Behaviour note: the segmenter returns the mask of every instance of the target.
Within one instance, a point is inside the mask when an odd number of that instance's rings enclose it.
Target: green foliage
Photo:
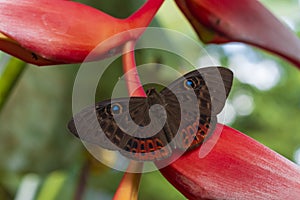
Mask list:
[[[9,56],[5,56],[4,53],[2,57],[0,53],[0,58],[2,61],[0,63],[4,66],[0,68],[0,112],[4,105],[6,100],[9,96],[14,86],[17,82],[19,77],[22,73],[25,68],[26,64],[26,63],[14,58],[9,58]],[[7,60],[7,63],[3,61],[4,61]]]
[[[286,157],[293,160],[294,153],[300,146],[300,128],[299,124],[300,98],[300,93],[298,92],[300,85],[300,75],[298,70],[288,64],[281,61],[283,73],[283,75],[279,83],[275,87],[268,91],[262,91],[249,87],[248,90],[252,93],[254,101],[255,107],[251,115],[240,117],[238,117],[232,126],[244,133],[245,133]],[[235,87],[236,90],[244,86],[240,84]]]

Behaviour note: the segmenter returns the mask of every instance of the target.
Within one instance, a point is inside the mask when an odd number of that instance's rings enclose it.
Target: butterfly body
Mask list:
[[[147,97],[138,97],[122,98],[107,100],[86,108],[74,116],[68,125],[69,130],[75,135],[88,142],[94,143],[104,148],[111,150],[118,150],[123,155],[131,159],[142,161],[153,161],[165,159],[172,154],[173,149],[178,149],[183,151],[194,148],[202,144],[204,140],[214,129],[217,122],[216,116],[223,108],[232,84],[232,72],[226,68],[218,67],[209,67],[193,71],[176,80],[160,92],[153,88],[147,91]]]

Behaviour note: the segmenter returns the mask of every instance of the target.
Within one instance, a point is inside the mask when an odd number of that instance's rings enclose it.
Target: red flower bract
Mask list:
[[[268,50],[285,58],[300,68],[300,41],[294,33],[285,26],[267,9],[257,0],[174,0],[193,26],[201,39],[201,40],[208,43],[242,42],[260,47],[260,48]]]
[[[127,33],[128,30],[147,27],[150,22],[164,0],[148,0],[136,13],[125,19],[118,19],[96,9],[76,2],[60,0],[2,0],[0,3],[0,49],[20,58],[25,61],[39,65],[83,62],[86,57],[97,45],[116,34],[124,32],[119,38],[112,40],[96,52],[95,59],[98,59],[110,56],[115,50],[112,49],[118,48],[126,42],[130,40],[135,40],[142,34],[143,30]],[[2,40],[1,33],[10,39]]]
[[[189,199],[247,199],[251,200],[256,199],[295,199],[299,198],[300,190],[300,170],[298,166],[271,150],[247,136],[229,127],[218,124],[216,131],[222,131],[219,139],[215,134],[202,147],[187,153],[179,159],[167,167],[160,170],[163,175],[182,193]],[[213,144],[216,143],[211,152],[203,158],[199,158],[199,153],[201,149]]]

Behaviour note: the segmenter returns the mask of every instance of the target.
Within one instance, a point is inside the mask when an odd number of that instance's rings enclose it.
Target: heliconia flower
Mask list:
[[[204,43],[209,43],[241,42],[253,45],[272,52],[285,58],[300,68],[300,41],[294,33],[289,28],[284,25],[268,10],[257,0],[175,0],[180,9],[185,15],[192,25],[200,38]]]
[[[45,65],[67,63],[76,63],[83,62],[87,55],[99,44],[114,35],[132,29],[147,27],[155,14],[163,2],[163,0],[149,0],[137,11],[126,19],[118,19],[96,9],[76,2],[60,0],[0,0],[0,49],[27,62],[39,65]],[[125,33],[120,37],[106,44],[105,48],[98,49],[93,58],[97,59],[110,56],[122,45],[129,40],[135,40],[142,34],[143,30],[132,33]]]
[[[241,199],[245,200],[260,199],[264,200],[271,199],[299,199],[300,191],[300,168],[295,164],[278,154],[247,136],[229,127],[219,124],[218,123],[216,131],[221,131],[220,137],[213,135],[202,147],[187,153],[170,165],[160,170],[163,175],[183,194],[189,199]],[[199,151],[204,148],[213,144],[216,144],[207,155],[202,158],[199,157]]]

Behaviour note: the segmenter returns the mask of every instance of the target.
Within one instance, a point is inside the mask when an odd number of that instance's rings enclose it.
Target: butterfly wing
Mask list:
[[[79,137],[85,141],[96,144],[106,149],[113,150],[119,150],[121,154],[129,158],[140,161],[149,161],[160,160],[170,156],[171,150],[167,143],[166,137],[163,129],[157,130],[156,132],[149,135],[149,130],[153,130],[158,127],[161,116],[152,116],[152,123],[150,123],[149,108],[147,98],[139,97],[133,97],[131,98],[122,98],[109,100],[97,103],[93,106],[89,106],[74,116],[68,125],[69,130],[76,136]],[[145,127],[149,125],[148,129],[142,127]]]
[[[176,80],[160,92],[163,97],[165,102],[165,108],[168,115],[168,124],[170,132],[175,139],[175,146],[181,149],[193,148],[200,145],[206,136],[213,131],[217,122],[216,115],[221,112],[225,104],[226,99],[231,89],[233,76],[232,72],[228,69],[221,67],[209,67],[205,68],[201,68],[188,73]],[[179,107],[182,109],[173,109]],[[177,132],[179,135],[175,136]]]
[[[75,114],[68,124],[68,128],[71,133],[77,137],[87,142],[100,145],[102,147],[109,150],[114,150],[117,148],[110,141],[106,136],[100,126],[96,110],[98,107],[104,108],[107,106],[107,102],[100,102],[102,103],[98,103],[95,105],[89,106],[80,111],[79,113]],[[103,121],[103,123],[108,123],[109,119]],[[112,126],[111,128],[116,128]]]
[[[201,144],[206,136],[214,130],[216,123],[216,115],[222,110],[231,87],[233,75],[231,71],[225,68],[219,67],[210,67],[193,71],[176,80],[166,88],[161,91],[160,95],[163,99],[166,112],[167,123],[163,125],[163,128],[156,130],[155,134],[149,134],[149,130],[154,129],[161,126],[161,122],[164,115],[157,111],[150,119],[148,98],[138,97],[123,98],[104,101],[92,106],[86,108],[74,116],[68,125],[69,130],[75,135],[86,141],[99,145],[104,148],[112,150],[118,150],[127,157],[135,160],[144,161],[152,161],[164,159],[171,155],[171,149],[168,143],[176,136],[173,146],[180,149],[193,148]],[[140,127],[147,127],[149,124],[148,129],[140,129]]]

